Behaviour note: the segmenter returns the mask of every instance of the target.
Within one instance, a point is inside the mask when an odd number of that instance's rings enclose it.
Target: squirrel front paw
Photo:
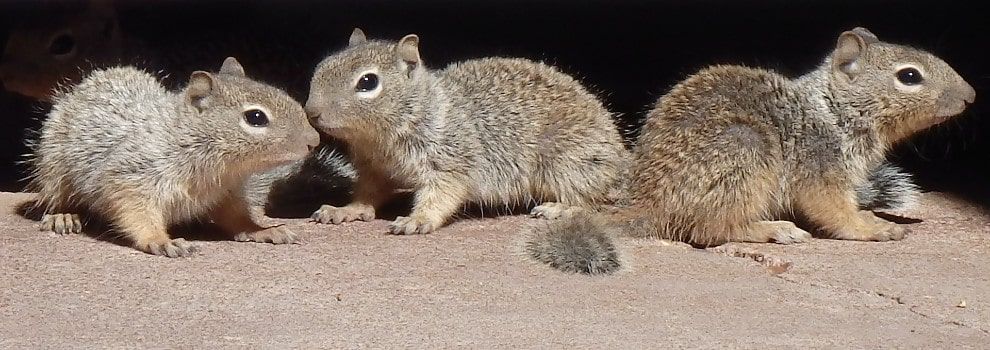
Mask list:
[[[533,208],[530,213],[530,216],[536,218],[541,218],[551,220],[562,218],[573,214],[581,210],[581,208],[577,206],[572,206],[557,202],[546,202]]]
[[[171,257],[185,257],[193,255],[198,249],[196,246],[189,243],[182,238],[174,239],[166,239],[160,240],[153,240],[146,242],[139,242],[135,244],[135,248],[150,254]]]
[[[316,211],[312,214],[311,219],[317,222],[327,224],[338,224],[357,220],[366,221],[372,221],[375,217],[375,210],[372,206],[360,204],[352,204],[344,207],[338,207],[327,205],[323,205]]]
[[[253,232],[243,232],[234,236],[234,241],[245,242],[253,242],[264,243],[283,244],[298,243],[299,241],[298,236],[288,228],[280,225]]]
[[[877,226],[876,231],[870,236],[868,240],[873,241],[881,241],[902,240],[910,231],[908,228],[894,223],[887,222]]]
[[[56,213],[58,214],[45,214],[43,215],[39,229],[42,231],[51,231],[61,235],[81,233],[82,229],[82,224],[78,214]]]
[[[414,216],[408,217],[398,216],[390,225],[390,233],[398,235],[403,235],[424,234],[432,232],[440,226],[440,221],[415,215]]]
[[[883,241],[902,240],[911,231],[908,228],[882,219],[877,217],[870,211],[860,211],[859,215],[865,223],[864,228],[858,231],[839,231],[835,238],[850,240],[869,241]]]

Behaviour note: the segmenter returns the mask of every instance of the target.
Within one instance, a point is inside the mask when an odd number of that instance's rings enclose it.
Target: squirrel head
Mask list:
[[[50,100],[54,89],[62,82],[77,83],[84,75],[80,68],[116,61],[122,53],[122,37],[115,10],[110,2],[105,0],[88,1],[85,8],[72,8],[71,4],[50,4],[55,7],[44,13],[45,18],[26,18],[12,30],[0,61],[0,78],[6,90],[41,100]]]
[[[894,143],[914,133],[944,121],[964,111],[967,105],[975,100],[975,90],[945,62],[932,54],[910,47],[882,42],[867,29],[859,27],[842,33],[838,39],[836,48],[823,68],[829,71],[829,89],[833,98],[856,114],[871,118],[878,131],[888,144]]]
[[[306,105],[306,110],[312,124],[320,130],[334,137],[347,141],[375,139],[387,133],[410,129],[415,120],[419,106],[410,105],[408,101],[418,98],[427,98],[419,88],[429,84],[428,74],[419,55],[418,47],[419,39],[416,35],[407,35],[397,42],[377,41],[368,41],[361,29],[355,29],[350,38],[348,48],[326,58],[318,65],[311,83],[311,89]]]
[[[183,102],[196,120],[187,122],[201,128],[211,139],[205,141],[225,155],[223,159],[229,164],[255,171],[303,158],[319,143],[319,135],[307,122],[302,106],[283,91],[247,78],[241,65],[232,57],[227,57],[218,73],[199,71],[193,72],[183,92]]]

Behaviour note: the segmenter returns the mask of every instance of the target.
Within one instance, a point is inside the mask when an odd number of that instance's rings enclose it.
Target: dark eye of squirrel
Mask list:
[[[64,55],[70,53],[74,47],[75,43],[73,38],[67,34],[62,34],[57,37],[50,43],[49,50],[50,54],[55,55]]]
[[[924,80],[921,74],[916,68],[903,68],[897,72],[897,79],[902,83],[906,85],[915,85],[919,84]]]
[[[256,127],[261,127],[266,126],[270,123],[268,117],[263,111],[256,109],[252,109],[244,112],[244,120],[250,125]]]
[[[369,73],[360,77],[355,87],[357,91],[361,92],[365,92],[373,90],[378,87],[378,76],[373,73]]]

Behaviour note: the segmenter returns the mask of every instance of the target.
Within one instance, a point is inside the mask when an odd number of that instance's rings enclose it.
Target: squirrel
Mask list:
[[[368,40],[360,29],[354,30],[345,49],[324,59],[316,69],[305,108],[314,126],[320,131],[344,142],[357,175],[352,203],[342,207],[324,205],[311,216],[316,222],[337,224],[350,221],[375,219],[376,210],[399,189],[412,189],[414,202],[410,216],[395,218],[388,230],[394,234],[421,234],[431,232],[446,223],[464,203],[503,206],[538,204],[530,211],[532,216],[552,219],[579,208],[592,208],[610,201],[628,164],[629,154],[610,112],[575,79],[551,66],[519,58],[483,58],[454,63],[441,70],[427,70],[419,53],[419,36],[410,34],[397,41]]]
[[[536,228],[525,245],[530,257],[561,270],[591,274],[608,274],[622,267],[613,240],[617,236],[650,237],[681,241],[697,246],[708,246],[731,242],[772,242],[784,244],[806,241],[812,236],[788,219],[804,219],[824,238],[871,241],[901,240],[908,230],[858,209],[856,187],[869,180],[871,170],[883,179],[884,167],[877,168],[889,148],[900,140],[963,112],[975,99],[975,90],[945,62],[926,51],[881,41],[866,28],[858,27],[840,34],[834,51],[814,70],[793,80],[768,70],[726,65],[708,67],[682,81],[656,102],[637,141],[624,201],[602,213],[578,212],[558,223]],[[871,200],[865,191],[859,200]]]
[[[115,66],[128,65],[155,72],[170,72],[159,81],[169,89],[180,89],[184,81],[170,77],[185,77],[200,67],[230,56],[237,56],[242,63],[258,66],[251,71],[254,78],[280,88],[297,100],[306,97],[309,75],[295,73],[310,69],[323,54],[321,47],[311,44],[319,39],[297,26],[239,26],[242,17],[261,16],[267,9],[256,4],[246,4],[238,9],[239,16],[223,17],[229,10],[222,6],[198,6],[192,12],[185,3],[159,3],[151,9],[144,4],[111,0],[76,0],[28,3],[22,5],[17,18],[13,22],[0,59],[0,83],[6,90],[44,102],[51,102],[52,94],[61,87],[76,84],[91,71]],[[210,24],[196,35],[200,40],[191,41],[184,37],[161,32],[160,27],[174,22],[179,21],[199,21],[210,18]],[[210,26],[225,30],[208,30]]]
[[[127,66],[94,71],[75,86],[54,96],[52,109],[43,124],[29,161],[33,168],[29,188],[39,192],[35,207],[43,212],[40,229],[63,234],[82,232],[83,224],[79,214],[88,213],[106,221],[130,240],[136,249],[152,254],[176,257],[191,255],[197,248],[182,239],[171,239],[167,231],[170,225],[208,218],[238,241],[289,243],[296,241],[296,235],[283,226],[264,227],[251,217],[242,186],[249,174],[303,158],[319,140],[318,132],[309,125],[301,105],[279,89],[248,79],[236,58],[228,57],[218,73],[195,71],[182,91],[170,92],[153,76],[141,70]]]
[[[42,18],[23,18],[15,25],[6,42],[0,62],[0,81],[7,90],[43,101],[49,101],[61,81],[78,82],[84,75],[84,67],[108,64],[124,56],[126,46],[114,7],[108,0],[94,0],[82,3],[68,2],[47,3],[39,4],[46,10]]]

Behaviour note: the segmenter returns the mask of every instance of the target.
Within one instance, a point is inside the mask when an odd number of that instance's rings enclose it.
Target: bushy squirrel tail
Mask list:
[[[534,259],[564,272],[594,275],[601,275],[614,273],[622,267],[620,253],[617,248],[614,237],[603,214],[589,211],[581,211],[557,220],[541,223],[535,227],[525,243],[525,248],[528,255]]]
[[[872,170],[865,183],[856,188],[858,202],[861,210],[903,210],[908,209],[914,205],[920,192],[918,186],[913,183],[912,176],[896,166],[888,162],[884,162]]]

